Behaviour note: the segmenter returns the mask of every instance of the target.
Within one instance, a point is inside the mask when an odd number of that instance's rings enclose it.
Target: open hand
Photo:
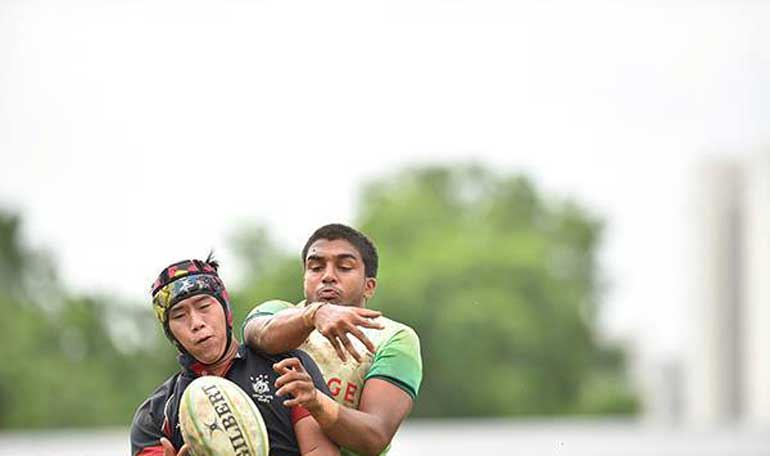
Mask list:
[[[383,314],[381,312],[360,307],[355,307],[331,304],[327,304],[320,307],[316,312],[314,318],[314,325],[321,335],[328,339],[334,348],[338,356],[343,362],[347,360],[345,349],[356,361],[361,362],[362,358],[349,339],[348,334],[352,335],[362,342],[369,352],[375,353],[374,345],[360,328],[383,329],[384,325],[373,320]]]

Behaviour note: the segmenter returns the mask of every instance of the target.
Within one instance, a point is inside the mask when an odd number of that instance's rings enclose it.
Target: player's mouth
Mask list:
[[[199,345],[204,344],[211,340],[213,337],[214,336],[210,335],[203,338],[199,339],[194,343],[197,345]]]
[[[331,287],[323,287],[318,293],[318,297],[323,300],[334,300],[338,299],[341,295],[341,291]]]

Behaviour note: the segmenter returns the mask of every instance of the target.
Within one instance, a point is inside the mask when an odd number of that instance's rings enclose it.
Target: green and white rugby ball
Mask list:
[[[257,407],[245,391],[229,380],[215,376],[204,376],[196,379],[187,387],[182,396],[179,417],[182,436],[194,456],[268,456],[270,450],[266,426]]]

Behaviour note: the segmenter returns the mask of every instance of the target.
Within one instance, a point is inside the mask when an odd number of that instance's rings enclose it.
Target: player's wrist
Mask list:
[[[319,411],[321,407],[319,400],[319,398],[323,393],[319,393],[318,389],[314,387],[311,397],[302,404],[303,407],[312,413],[314,410]]]
[[[312,404],[309,404],[305,407],[317,421],[322,428],[326,428],[334,426],[339,418],[340,406],[337,402],[324,394],[316,390],[316,397]]]
[[[318,312],[321,308],[327,304],[326,302],[315,302],[304,308],[302,318],[306,328],[311,329],[315,329],[315,322],[316,316]]]

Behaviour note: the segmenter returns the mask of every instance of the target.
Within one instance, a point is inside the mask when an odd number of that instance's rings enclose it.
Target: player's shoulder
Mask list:
[[[161,401],[165,401],[173,392],[174,386],[182,372],[177,372],[169,377],[156,388],[148,397],[145,402]]]
[[[392,336],[398,334],[419,339],[416,331],[409,325],[392,319],[384,316],[380,316],[375,321],[382,323],[384,327],[383,332]]]
[[[158,386],[139,406],[136,411],[132,423],[132,427],[144,427],[151,423],[158,423],[162,418],[166,405],[173,394],[174,386],[180,373],[175,373]]]
[[[418,334],[411,326],[384,316],[374,319],[385,327],[380,330],[366,329],[364,332],[376,346],[378,351],[394,344],[399,344],[404,343],[419,346],[420,343]]]
[[[270,308],[276,308],[281,309],[298,307],[301,303],[293,303],[289,301],[278,299],[271,299],[260,303],[255,306],[255,308],[265,309]]]
[[[256,304],[249,313],[248,317],[252,317],[262,315],[271,315],[286,309],[297,307],[302,303],[297,304],[282,300],[276,299],[272,299]]]

